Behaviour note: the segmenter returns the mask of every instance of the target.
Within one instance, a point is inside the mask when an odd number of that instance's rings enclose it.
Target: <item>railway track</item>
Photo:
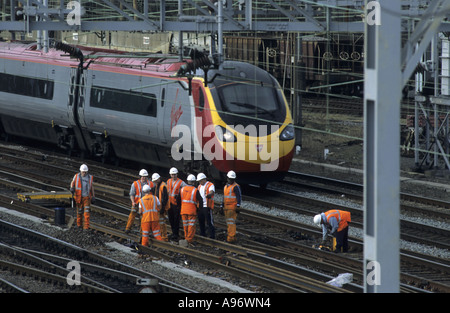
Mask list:
[[[40,280],[43,284],[43,289],[46,283],[59,288],[66,288],[70,292],[129,293],[135,293],[145,288],[154,292],[195,292],[177,284],[92,252],[61,240],[0,220],[0,249],[2,253],[0,260],[0,269],[8,270],[18,275],[26,275]],[[83,271],[78,278],[74,276],[75,263]],[[68,269],[70,264],[74,264],[73,268]],[[15,285],[11,281],[9,285]]]
[[[20,210],[24,209],[26,213],[43,216],[52,214],[51,210],[45,208],[41,208],[31,203],[17,203],[21,206]],[[258,281],[266,286],[272,286],[276,290],[293,292],[294,291],[302,291],[302,289],[297,289],[290,286],[277,286],[281,283],[273,283],[270,279],[266,279],[255,277],[254,280]],[[177,251],[183,248],[180,247],[169,245],[164,248],[167,250],[177,250],[171,252],[185,254],[189,251],[190,258],[196,257],[196,261],[200,262],[204,262],[209,259],[208,257],[203,255],[200,259],[197,252],[188,250],[186,251]],[[303,290],[312,291],[318,291],[320,290],[330,292],[335,288],[319,281],[318,284],[323,286],[313,288],[311,282],[309,287],[303,287]],[[230,271],[234,274],[242,277],[249,276],[249,273],[245,273],[237,267],[226,266],[226,271]],[[96,225],[91,228],[110,234],[111,234],[111,230],[105,226],[92,224]],[[5,196],[0,199],[1,204],[6,206],[15,199]],[[120,218],[125,221],[128,215],[119,216],[116,212],[115,217]],[[218,257],[214,266],[223,267]],[[301,284],[302,281],[293,282],[293,278],[290,277],[291,284]],[[120,230],[114,229],[115,235],[124,233]],[[334,290],[335,292],[339,292],[341,290]],[[275,269],[272,270],[272,275],[274,275],[273,273]],[[138,240],[138,238],[134,238],[134,240]],[[281,278],[281,275],[277,276]],[[305,280],[303,279],[303,285]],[[142,247],[140,248],[147,249]]]
[[[215,241],[208,243],[202,242],[206,239],[197,236],[198,245],[193,249],[186,249],[172,253],[184,254],[196,262],[201,263],[203,259],[208,259],[208,256],[200,256],[199,250],[213,250],[221,251],[221,254],[211,257],[215,260],[207,266],[220,267],[224,271],[230,271],[241,277],[249,277],[250,273],[255,275],[252,280],[268,285],[268,279],[286,285],[282,287],[273,285],[274,290],[288,291],[287,290],[318,292],[322,288],[329,288],[329,286],[323,286],[325,280],[337,272],[323,270],[321,274],[313,278],[309,277],[307,281],[316,280],[320,287],[305,286],[299,287],[301,280],[298,276],[300,269],[290,262],[282,265],[280,263],[275,265],[275,270],[272,274],[265,273],[269,268],[268,264],[274,263],[277,255],[282,246],[279,242],[274,245],[266,245],[262,248],[262,243],[250,239],[251,235],[244,235],[243,225],[238,225],[238,230],[242,237],[247,253],[236,252],[237,247],[230,245],[226,249]],[[74,172],[78,169],[80,162],[76,161],[55,159],[55,165],[45,163],[52,163],[52,157],[46,157],[43,163],[42,156],[31,154],[27,156],[15,156],[13,152],[6,153],[2,151],[2,159],[3,173],[6,173],[10,162],[14,163],[13,168],[20,164],[20,171],[14,171],[15,178],[10,177],[5,179],[2,184],[7,184],[18,176],[24,181],[30,179],[34,182],[33,188],[47,190],[52,189],[66,189]],[[115,169],[109,173],[106,167],[93,165],[89,162],[91,170],[94,174],[96,183],[102,192],[97,192],[97,203],[93,207],[93,211],[103,216],[107,215],[109,219],[125,221],[129,211],[128,204],[129,200],[125,195],[134,176]],[[159,247],[160,242],[154,242],[146,253],[162,256],[160,250],[183,249],[177,245],[162,243],[165,247]],[[422,281],[426,280],[428,284],[421,287],[427,290],[439,291],[446,286],[437,282],[434,286],[429,279],[415,275]],[[343,256],[335,256],[339,259],[335,263],[308,265],[313,268],[330,270],[336,265],[329,265],[342,263]],[[302,233],[307,231],[305,225],[293,225],[291,232],[296,233]],[[113,223],[116,227],[113,231],[117,233],[109,235],[120,238],[123,228],[120,223]],[[94,217],[94,224],[98,231],[107,233],[106,229],[112,228],[106,225],[96,224]],[[285,278],[280,278],[277,274],[276,269],[290,267],[290,272],[286,269]],[[12,200],[8,198],[0,202],[0,206],[7,206]],[[269,255],[269,250],[273,251],[273,256],[271,260],[266,259],[262,261],[264,255]],[[283,253],[290,255],[299,254],[290,248]],[[17,186],[18,182],[14,182],[15,186],[7,188],[13,188],[15,193],[20,188],[27,189]],[[411,287],[403,286],[403,291],[418,291]],[[359,292],[361,289],[352,285],[352,289],[346,291]],[[353,269],[357,278],[356,273],[361,271],[361,264],[357,264],[358,268]],[[253,246],[259,246],[257,252],[248,250]],[[277,238],[286,237],[286,229],[283,229],[284,234],[279,234]],[[43,176],[51,177],[49,181],[40,177],[43,173],[47,174]],[[52,210],[40,214],[51,216]],[[245,217],[255,223],[256,217]],[[22,204],[29,209],[33,203]],[[302,258],[307,258],[311,251],[310,249]],[[31,171],[35,174],[33,178],[25,178],[26,176],[30,177]],[[243,218],[249,212],[244,212],[239,215]],[[312,236],[318,237],[317,228]],[[34,162],[28,163],[29,158],[35,159]],[[143,251],[148,249],[145,247],[140,247]],[[333,254],[314,249],[322,253]],[[31,210],[36,214],[36,207]],[[234,254],[240,257],[229,257]],[[342,291],[345,289],[338,289],[333,291]],[[97,171],[103,175],[96,175]],[[28,181],[26,185],[33,185]],[[298,281],[293,283],[294,277]],[[412,282],[411,278],[405,282]],[[265,240],[270,237],[265,235]],[[361,251],[355,250],[355,254]],[[261,234],[261,227],[258,232]],[[418,286],[417,282],[412,283]],[[310,242],[306,244],[310,246]]]
[[[306,227],[294,221],[279,217],[272,216],[268,217],[263,214],[247,210],[241,213],[241,226],[240,229],[255,238],[258,237],[262,239],[258,233],[250,231],[242,223],[259,223],[279,230],[283,230],[290,233],[300,239],[292,241],[273,236],[264,235],[264,241],[276,247],[290,247],[291,251],[303,250],[307,255],[321,259],[325,258],[337,267],[339,267],[344,263],[349,261],[352,265],[352,269],[345,269],[351,272],[362,281],[362,260],[363,242],[356,238],[350,238],[349,243],[350,258],[345,257],[332,253],[319,251],[310,247],[314,241],[314,237],[321,237],[321,231],[316,227]],[[416,287],[424,283],[424,278],[428,278],[429,283],[428,288],[434,290],[450,291],[450,262],[439,258],[412,252],[405,250],[401,250],[402,274],[402,281],[414,284]],[[301,230],[301,236],[297,233]],[[418,269],[422,266],[421,270]]]
[[[187,260],[201,264],[208,267],[212,267],[239,277],[247,279],[263,285],[267,288],[280,292],[349,292],[344,288],[337,288],[325,283],[334,277],[323,275],[318,275],[317,273],[306,271],[302,273],[298,269],[295,273],[286,271],[284,273],[277,267],[285,262],[278,261],[277,266],[268,267],[266,263],[263,263],[265,256],[262,252],[199,237],[197,241],[198,246],[194,249],[188,248],[171,243],[156,241],[152,241],[151,247],[145,247],[138,245],[138,249],[141,254],[148,254],[156,257],[170,260],[175,255],[182,255]],[[139,241],[139,235],[127,235],[121,230],[92,222],[91,228],[96,231],[115,237],[117,239],[135,242]],[[12,226],[8,224],[0,224],[0,230],[9,234]],[[53,249],[50,250],[51,254],[45,253],[46,257],[59,260],[62,258],[53,255]],[[100,291],[87,287],[82,291],[93,291],[98,292]],[[353,286],[352,291],[362,291],[360,287]],[[35,205],[33,208],[34,214],[40,214]],[[255,257],[250,257],[250,252],[253,255],[258,255],[259,260],[255,260]],[[26,238],[33,235],[25,235],[20,233],[21,238]],[[214,251],[217,253],[213,254],[204,251]],[[44,255],[40,251],[35,254]],[[130,284],[138,279],[130,280]],[[131,288],[122,292],[130,292]],[[117,292],[113,288],[110,292]],[[63,258],[63,262],[69,260]],[[26,206],[31,206],[29,202]],[[30,246],[27,241],[26,246]],[[85,268],[84,263],[81,267]],[[58,283],[62,282],[61,278]],[[9,236],[10,240],[14,240]]]
[[[285,180],[281,183],[284,185],[303,190],[307,189],[321,192],[325,192],[328,194],[343,195],[348,198],[356,200],[362,203],[363,197],[363,185],[358,183],[350,182],[336,179],[290,171]],[[401,210],[407,213],[415,212],[435,218],[449,219],[450,203],[448,201],[415,195],[408,193],[402,192],[400,193],[401,205]]]
[[[364,108],[363,99],[341,99],[333,97],[329,100],[328,105],[325,97],[304,97],[302,105],[302,110],[306,112],[319,113],[325,114],[327,112],[330,114],[341,114],[353,116],[363,116]],[[402,116],[406,116],[406,114],[411,114],[411,110],[412,111],[410,102],[407,98],[402,100],[401,110]]]
[[[362,230],[363,226],[363,212],[361,208],[355,208],[354,206],[338,204],[329,202],[319,199],[314,199],[307,196],[302,196],[291,193],[273,189],[267,189],[262,197],[258,188],[246,188],[247,199],[251,201],[265,206],[269,208],[276,207],[286,211],[312,216],[321,212],[334,209],[349,211],[352,215],[352,221],[351,226]],[[401,229],[401,238],[413,242],[434,246],[443,249],[450,249],[450,230],[427,225],[402,219],[400,223]],[[423,208],[414,208],[414,211],[420,210],[422,214],[429,214],[429,217],[433,217],[434,210],[430,210]],[[436,214],[441,218],[448,220],[449,214],[446,214],[445,211],[441,211]]]
[[[302,204],[306,204],[301,211],[306,214],[318,214],[313,208],[322,207],[323,211],[331,209],[340,209],[352,212],[352,225],[362,229],[363,218],[362,205],[362,192],[363,186],[359,184],[295,172],[290,172],[288,180],[283,182],[283,186],[289,186],[298,190],[310,190],[352,199],[355,200],[356,207],[352,205],[343,206],[333,203],[329,203],[300,196],[291,192],[285,192],[278,188],[267,192],[266,195],[271,194],[274,198],[281,197],[286,200],[288,204],[285,209],[296,211],[300,211],[298,207],[294,205],[300,199],[302,199]],[[450,202],[404,193],[400,193],[401,203],[400,209],[402,214],[409,215],[417,215],[431,219],[440,220],[447,223],[450,221]],[[450,249],[450,229],[429,226],[425,224],[402,219],[401,222],[401,232],[402,238],[409,241],[431,245],[444,249]],[[273,205],[269,201],[267,205]],[[251,191],[257,193],[257,188],[256,191]]]

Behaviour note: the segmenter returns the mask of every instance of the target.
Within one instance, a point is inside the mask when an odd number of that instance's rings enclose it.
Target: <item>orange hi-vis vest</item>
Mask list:
[[[150,222],[159,221],[159,216],[157,202],[156,196],[149,194],[148,194],[139,200],[139,201],[142,208],[142,217],[141,222]]]
[[[176,197],[179,193],[180,195],[180,190],[182,182],[183,181],[179,178],[178,178],[175,180],[172,179],[172,178],[167,181],[167,182],[169,197],[169,201],[170,203],[175,205],[177,204],[176,199]]]
[[[138,203],[141,198],[142,193],[143,195],[142,188],[143,186],[140,180],[137,180],[133,182],[135,189],[136,193],[134,197],[134,202],[137,203]],[[147,179],[147,184],[152,188],[154,188],[154,184],[152,181],[148,181]]]
[[[337,232],[341,231],[348,226],[348,223],[351,222],[351,213],[347,211],[339,210],[330,210],[324,213],[326,217],[327,222],[329,223],[329,219],[334,216],[338,222],[338,227]]]
[[[240,186],[238,184],[234,182],[233,184],[229,185],[225,185],[224,190],[224,205],[231,206],[236,206],[237,204],[237,200],[236,195],[234,191],[234,187],[236,186]]]
[[[197,188],[193,186],[189,185],[183,187],[180,192],[181,200],[181,209],[180,214],[196,215],[197,213],[197,198],[196,196],[197,192]]]
[[[75,190],[74,194],[74,198],[77,203],[81,202],[82,194],[82,190],[81,173],[77,173],[75,176],[75,181],[74,186]],[[88,174],[89,178],[89,197],[92,198],[92,190],[93,180],[93,176]]]
[[[161,206],[162,204],[162,197],[164,188],[168,186],[163,182],[162,181],[159,187],[158,197],[161,202]],[[168,210],[170,206],[170,201],[167,201],[167,202],[164,208],[166,210]]]
[[[213,209],[214,207],[214,195],[210,198],[209,199],[207,198],[206,197],[210,192],[211,185],[212,187],[213,185],[214,184],[208,181],[205,184],[205,190],[204,188],[205,195],[207,207]],[[198,187],[198,190],[200,190],[200,184]]]

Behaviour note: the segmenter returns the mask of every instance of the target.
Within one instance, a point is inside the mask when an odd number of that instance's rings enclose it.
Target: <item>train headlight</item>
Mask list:
[[[281,133],[280,136],[280,140],[283,141],[291,140],[295,138],[295,132],[294,128],[292,124],[288,124]]]
[[[234,134],[225,128],[225,127],[218,125],[215,127],[215,131],[216,135],[220,141],[225,142],[236,142],[237,140]]]

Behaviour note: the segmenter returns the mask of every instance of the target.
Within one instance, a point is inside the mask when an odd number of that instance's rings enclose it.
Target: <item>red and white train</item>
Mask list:
[[[294,147],[294,130],[288,105],[278,82],[266,71],[247,63],[226,61],[220,66],[213,66],[207,57],[179,60],[178,56],[158,54],[137,54],[84,47],[74,47],[59,43],[47,53],[36,49],[36,44],[13,42],[0,42],[0,132],[4,135],[20,136],[54,144],[71,152],[79,152],[86,156],[95,156],[107,160],[130,160],[151,166],[168,168],[174,166],[187,173],[198,171],[206,172],[211,178],[221,179],[229,170],[235,170],[240,182],[262,184],[283,179],[291,164]]]

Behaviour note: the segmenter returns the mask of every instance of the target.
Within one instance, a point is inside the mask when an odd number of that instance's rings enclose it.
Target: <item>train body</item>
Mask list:
[[[180,60],[175,56],[158,54],[146,55],[80,47],[66,50],[50,49],[48,53],[36,50],[36,44],[0,42],[0,129],[3,135],[13,135],[51,143],[69,151],[77,151],[86,156],[93,156],[106,160],[130,160],[143,164],[166,168],[174,166],[185,172],[203,171],[213,178],[220,179],[230,170],[236,171],[241,182],[262,184],[282,179],[289,168],[293,156],[294,134],[290,112],[286,100],[278,83],[272,75],[248,63],[225,61],[221,67],[200,68],[187,72],[182,70],[193,60]]]

